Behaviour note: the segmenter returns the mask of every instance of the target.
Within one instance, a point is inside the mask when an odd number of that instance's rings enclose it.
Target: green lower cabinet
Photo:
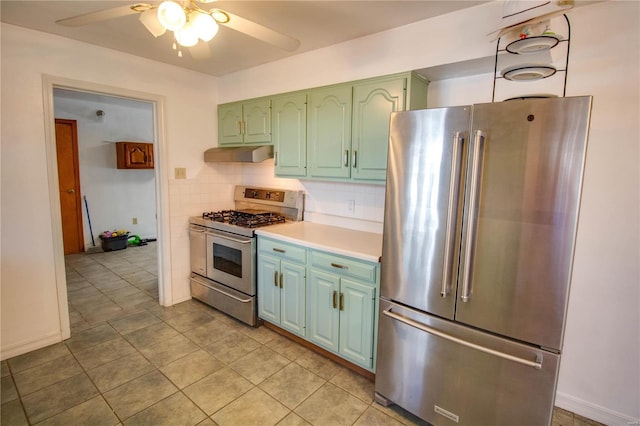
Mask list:
[[[259,317],[300,336],[305,337],[305,316],[306,269],[304,265],[296,264],[260,253],[258,260],[258,311]]]
[[[340,315],[340,327],[339,352],[346,358],[357,364],[371,368],[373,364],[373,346],[374,334],[373,325],[374,321],[375,289],[370,285],[364,284],[345,278],[341,278],[340,295],[343,299]]]
[[[375,303],[376,294],[375,285],[363,283],[334,274],[311,268],[309,276],[309,296],[307,300],[307,317],[308,331],[307,338],[314,343],[337,354],[346,359],[369,370],[373,369],[374,327]]]
[[[339,276],[312,269],[309,275],[309,294],[307,310],[308,314],[308,331],[307,338],[318,345],[334,352],[339,352],[339,300],[340,278]]]

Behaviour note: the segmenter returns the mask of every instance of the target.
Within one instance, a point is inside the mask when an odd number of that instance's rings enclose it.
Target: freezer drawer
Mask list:
[[[393,402],[434,425],[548,425],[551,421],[560,355],[491,335],[381,299],[380,307],[376,384],[376,400]]]

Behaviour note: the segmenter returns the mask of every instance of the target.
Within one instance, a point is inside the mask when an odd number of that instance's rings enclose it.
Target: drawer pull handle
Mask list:
[[[340,296],[339,302],[340,306],[340,311],[344,311],[344,295],[341,291]]]
[[[343,269],[347,269],[348,271],[348,267],[347,266],[335,263],[331,263],[331,266],[336,268]]]
[[[286,251],[282,249],[278,248],[273,248],[272,250],[279,253],[286,253]]]
[[[338,308],[337,307],[337,291],[334,290],[333,292],[333,296],[332,303],[334,309]]]
[[[278,287],[277,276],[278,278],[278,271],[275,271],[274,274],[274,286],[277,287]]]

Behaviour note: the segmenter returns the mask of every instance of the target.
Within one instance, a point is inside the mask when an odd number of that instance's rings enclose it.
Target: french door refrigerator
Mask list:
[[[376,400],[383,404],[394,403],[435,425],[547,425],[551,423],[569,291],[592,98],[586,96],[569,98],[522,99],[496,103],[392,113],[391,120],[385,206],[376,382]]]

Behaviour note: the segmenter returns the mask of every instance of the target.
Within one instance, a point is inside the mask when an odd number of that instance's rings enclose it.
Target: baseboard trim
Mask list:
[[[631,417],[581,399],[561,392],[556,393],[555,405],[563,409],[610,426],[625,426],[640,425],[640,419]]]
[[[62,334],[59,332],[54,332],[36,339],[32,339],[16,343],[7,347],[3,347],[0,351],[0,360],[4,360],[38,349],[57,343],[62,342],[63,338]]]

